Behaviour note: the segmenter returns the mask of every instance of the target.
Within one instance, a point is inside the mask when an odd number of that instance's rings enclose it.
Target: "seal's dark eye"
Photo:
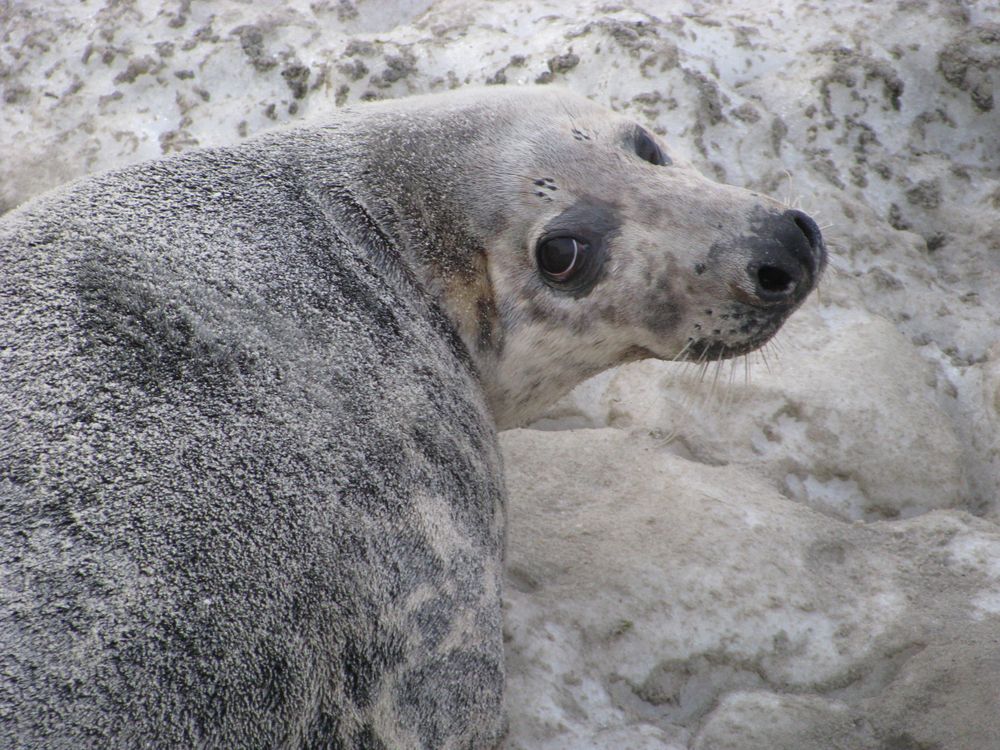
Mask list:
[[[584,266],[589,249],[589,245],[572,237],[556,237],[543,241],[537,248],[537,260],[539,268],[548,279],[554,282],[561,283],[571,280]]]
[[[634,140],[635,153],[641,158],[650,163],[659,166],[667,166],[673,163],[669,157],[665,155],[649,133],[641,128],[637,128]]]

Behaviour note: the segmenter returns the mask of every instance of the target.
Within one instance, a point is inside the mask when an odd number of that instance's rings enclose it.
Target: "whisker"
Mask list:
[[[689,338],[685,345],[674,357],[673,361],[681,361],[688,365],[689,361],[683,359],[684,356],[694,343],[694,338]]]
[[[735,384],[737,365],[737,359],[730,359],[729,378],[722,405],[724,413],[731,411],[736,397],[736,391]]]
[[[840,265],[840,259],[827,255],[827,272],[831,272],[839,276],[844,276],[848,275],[848,270]]]
[[[718,360],[714,361],[715,366],[712,378],[709,384],[707,392],[702,406],[706,409],[710,409],[712,402],[713,404],[719,369]],[[712,363],[709,363],[710,368]]]
[[[768,361],[766,349],[766,345],[758,350],[761,358],[766,369],[769,375],[771,372],[770,365]]]

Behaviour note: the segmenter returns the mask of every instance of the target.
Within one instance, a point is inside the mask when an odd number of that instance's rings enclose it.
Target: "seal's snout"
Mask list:
[[[766,219],[759,228],[753,254],[747,268],[757,301],[761,306],[794,305],[802,301],[814,287],[820,271],[825,263],[825,250],[820,229],[812,218],[800,211],[789,210]]]

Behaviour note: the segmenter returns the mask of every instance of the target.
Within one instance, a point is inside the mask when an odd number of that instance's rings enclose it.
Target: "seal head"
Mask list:
[[[702,361],[742,355],[764,344],[815,286],[827,261],[820,229],[810,217],[755,192],[709,181],[636,123],[564,90],[491,90],[440,97],[433,108],[420,98],[382,108],[372,119],[366,173],[391,204],[370,200],[406,249],[413,270],[442,303],[475,360],[499,428],[522,425],[583,379],[620,363],[648,357]],[[414,148],[414,132],[420,132],[419,148]]]

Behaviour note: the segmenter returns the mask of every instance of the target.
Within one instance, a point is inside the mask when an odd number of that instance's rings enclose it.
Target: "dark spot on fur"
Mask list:
[[[643,306],[642,318],[646,326],[656,333],[663,335],[673,331],[679,323],[681,318],[681,306],[677,301],[683,297],[678,294],[675,287],[680,277],[676,263],[672,258],[668,258],[666,267],[657,278],[652,288],[652,293],[646,299]]]
[[[389,631],[382,623],[373,625],[379,629],[370,639],[346,639],[343,645],[342,664],[345,690],[349,699],[359,708],[366,708],[374,697],[381,675],[389,672],[404,660],[404,639],[401,634]]]
[[[216,290],[208,289],[174,288],[172,294],[163,287],[147,282],[138,270],[129,267],[131,262],[124,253],[109,251],[94,254],[82,261],[77,277],[78,290],[84,307],[83,326],[92,343],[110,346],[118,356],[132,361],[126,370],[147,383],[162,378],[181,381],[187,378],[220,382],[220,375],[235,379],[252,371],[257,357],[245,348],[239,335],[204,316],[202,311],[210,306],[203,298]]]
[[[662,296],[647,307],[644,316],[645,324],[654,332],[664,334],[675,329],[681,318],[682,309],[672,296]]]
[[[491,297],[484,297],[476,300],[476,319],[478,333],[476,343],[477,348],[480,352],[495,349],[498,353],[501,349],[501,344],[496,335],[497,330],[495,324],[497,317],[496,305]]]
[[[370,722],[363,725],[355,736],[354,741],[353,748],[368,750],[388,750],[387,745],[376,734],[374,728]],[[318,748],[323,745],[317,745]]]
[[[502,693],[503,675],[499,647],[496,654],[462,650],[455,650],[423,667],[407,672],[399,685],[400,695],[397,701],[407,722],[419,730],[421,746],[429,748],[444,747],[450,738],[467,733],[467,706],[476,705],[484,712],[502,710]]]
[[[707,267],[704,263],[699,263],[695,265],[695,270],[696,274],[700,275],[705,272]]]
[[[411,616],[424,640],[424,647],[432,650],[437,649],[450,632],[453,614],[456,604],[451,597],[444,595],[438,595],[422,604]]]
[[[304,747],[323,747],[329,745],[331,739],[340,736],[340,722],[338,716],[332,714],[323,709],[318,709],[307,729]]]

